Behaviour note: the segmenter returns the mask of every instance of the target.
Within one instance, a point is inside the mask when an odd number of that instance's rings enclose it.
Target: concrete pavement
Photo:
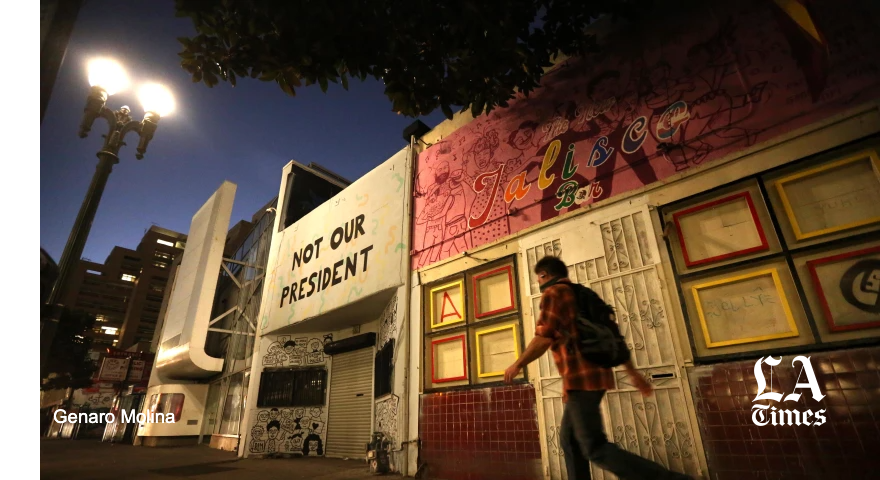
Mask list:
[[[83,480],[123,480],[190,478],[205,480],[283,479],[288,480],[356,480],[369,479],[376,480],[381,477],[369,474],[365,463],[361,460],[345,460],[315,457],[283,459],[238,459],[234,453],[222,451],[203,446],[163,448],[139,447],[129,445],[102,443],[96,440],[66,440],[40,438],[40,470],[42,479]],[[403,478],[397,475],[387,475],[383,478]]]

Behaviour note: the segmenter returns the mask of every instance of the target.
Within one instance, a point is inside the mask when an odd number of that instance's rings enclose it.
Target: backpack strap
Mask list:
[[[560,281],[556,283],[568,286],[572,290],[580,315],[591,314],[589,302],[589,298],[585,295],[589,290],[589,289],[579,284],[568,281]]]
[[[614,315],[614,311],[612,307],[606,303],[591,289],[580,284],[567,281],[559,281],[558,284],[563,284],[568,286],[572,289],[578,304],[578,308],[582,313],[587,315],[587,319],[591,321],[601,318],[605,315]]]

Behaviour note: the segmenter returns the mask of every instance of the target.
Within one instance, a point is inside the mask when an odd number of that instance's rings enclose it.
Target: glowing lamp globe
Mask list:
[[[99,87],[105,90],[109,96],[126,89],[129,84],[128,76],[122,66],[114,60],[101,58],[90,61],[88,65],[88,77],[90,85],[94,87]]]
[[[138,96],[146,112],[151,112],[157,114],[161,117],[171,113],[175,107],[175,102],[173,97],[169,90],[163,86],[158,84],[147,84],[140,88]]]

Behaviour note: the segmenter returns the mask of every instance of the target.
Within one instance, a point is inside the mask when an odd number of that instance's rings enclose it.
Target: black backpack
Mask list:
[[[601,367],[610,368],[622,365],[630,359],[630,352],[614,318],[614,309],[606,303],[592,290],[582,285],[569,282],[558,282],[567,285],[573,289],[578,305],[578,315],[576,319],[576,329],[578,337],[574,343],[580,351],[584,359]],[[570,342],[567,348],[572,348]]]

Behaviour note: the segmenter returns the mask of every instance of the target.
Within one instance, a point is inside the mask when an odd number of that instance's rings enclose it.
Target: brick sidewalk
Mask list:
[[[374,479],[378,477],[368,473],[366,464],[362,461],[320,458],[264,459],[238,459],[235,454],[202,446],[163,448],[137,447],[129,445],[102,443],[95,440],[76,440],[40,439],[40,479],[81,480],[121,480],[188,478],[207,480],[283,479],[288,480],[351,480]],[[385,478],[403,478],[396,475],[389,475]]]

